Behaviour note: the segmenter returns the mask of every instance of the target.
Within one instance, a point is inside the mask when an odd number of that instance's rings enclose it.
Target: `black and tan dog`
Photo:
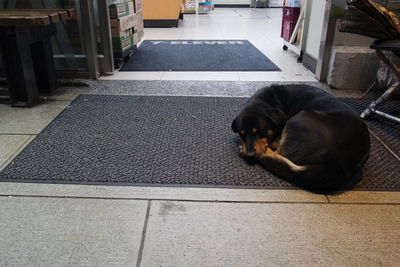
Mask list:
[[[283,179],[307,190],[318,193],[334,193],[348,189],[358,182],[362,167],[368,157],[370,149],[369,133],[365,124],[353,110],[339,100],[320,89],[306,85],[276,85],[269,87],[265,87],[252,96],[249,101],[232,124],[233,131],[239,133],[242,141],[239,145],[239,154],[248,161],[252,163],[258,163],[274,174]]]

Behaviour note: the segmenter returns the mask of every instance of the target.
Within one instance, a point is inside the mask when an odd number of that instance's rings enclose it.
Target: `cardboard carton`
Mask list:
[[[117,19],[112,19],[110,20],[111,28],[111,32],[113,37],[117,37],[119,36],[118,33],[123,32],[136,26],[137,24],[137,14],[133,14]]]
[[[113,52],[118,53],[124,52],[125,51],[133,47],[134,45],[134,39],[133,35],[127,35],[129,36],[113,37],[112,40]]]
[[[130,2],[115,4],[117,3],[109,5],[109,14],[111,19],[118,19],[135,13],[134,8],[133,2],[132,1],[128,1]]]
[[[107,4],[109,5],[114,4],[118,4],[130,2],[134,1],[132,0],[107,0]]]
[[[134,45],[138,44],[138,43],[141,39],[140,37],[139,39],[139,34],[140,33],[136,32],[133,34],[133,41]]]
[[[143,37],[144,35],[144,29],[143,28],[137,31],[138,35],[139,42]]]
[[[144,32],[143,15],[143,11],[140,11],[135,14],[135,23],[133,27],[134,27],[136,32],[138,32],[138,36],[139,40],[144,36]]]
[[[142,11],[142,0],[134,0],[135,12],[136,13],[140,11]]]
[[[134,35],[132,34],[136,31],[134,30],[136,29],[132,28],[126,30],[120,31],[116,28],[111,28],[111,33],[112,37],[116,37],[127,36],[127,34]]]

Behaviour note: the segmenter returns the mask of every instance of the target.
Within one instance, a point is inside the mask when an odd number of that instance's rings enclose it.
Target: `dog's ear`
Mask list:
[[[233,121],[231,127],[233,131],[233,132],[237,133],[238,131],[238,117],[236,117]]]

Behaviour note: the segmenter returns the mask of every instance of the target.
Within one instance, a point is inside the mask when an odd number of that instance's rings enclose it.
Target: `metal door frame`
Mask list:
[[[322,29],[319,52],[316,69],[316,73],[315,74],[317,79],[321,81],[326,81],[326,78],[328,70],[329,61],[330,53],[332,48],[333,36],[332,31],[333,33],[335,27],[330,19],[330,15],[332,0],[326,0],[325,9],[324,11],[323,29]]]
[[[77,15],[81,38],[86,53],[88,70],[88,78],[95,79],[99,78],[101,74],[112,74],[114,71],[114,62],[112,50],[112,45],[110,25],[109,12],[107,2],[107,0],[75,0],[75,4],[77,8]],[[96,11],[99,19],[99,28],[100,46],[102,51],[99,51],[95,19],[95,13]],[[94,4],[97,4],[97,10],[95,10]]]

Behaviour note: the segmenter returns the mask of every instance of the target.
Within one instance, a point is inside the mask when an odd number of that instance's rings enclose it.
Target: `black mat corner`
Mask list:
[[[121,69],[121,71],[279,71],[281,70],[253,45],[248,40],[144,40],[138,48],[136,53],[129,59]]]

